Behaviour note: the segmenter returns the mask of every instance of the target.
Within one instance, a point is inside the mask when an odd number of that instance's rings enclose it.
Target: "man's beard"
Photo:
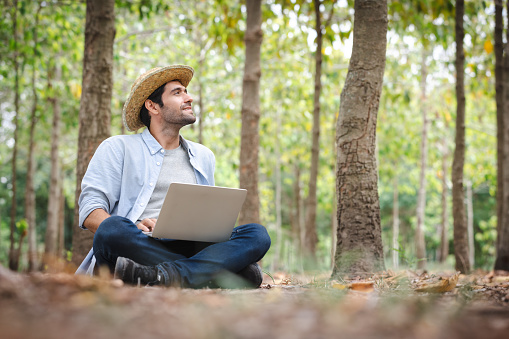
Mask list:
[[[163,111],[162,111],[165,122],[178,125],[185,126],[196,122],[196,117],[192,111],[186,113],[184,110],[185,107],[189,107],[187,104],[186,106],[182,106],[177,110],[173,110],[163,107]]]

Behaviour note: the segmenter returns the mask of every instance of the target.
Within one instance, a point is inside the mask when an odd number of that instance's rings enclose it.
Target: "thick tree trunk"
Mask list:
[[[61,201],[60,197],[61,187],[60,178],[61,178],[58,152],[59,148],[60,122],[61,111],[60,110],[60,102],[57,95],[55,95],[47,101],[51,103],[53,110],[53,121],[51,139],[51,152],[50,159],[51,165],[49,194],[48,199],[48,208],[47,227],[45,237],[45,256],[48,260],[58,256],[58,239]],[[55,80],[59,82],[60,78],[59,74],[60,67],[58,66],[53,68],[52,72],[55,72]],[[53,87],[52,80],[52,75],[49,71],[48,78],[48,87],[51,91]]]
[[[397,175],[395,175],[393,181],[393,224],[392,247],[393,247],[392,254],[393,268],[398,270],[399,266],[399,226],[400,222],[399,217],[399,192],[398,188],[399,184]]]
[[[442,144],[443,153],[442,156],[442,192],[441,197],[442,213],[442,217],[440,231],[440,247],[439,254],[438,258],[439,262],[445,262],[448,256],[449,252],[448,225],[448,220],[449,216],[448,211],[448,194],[447,177],[448,169],[447,171],[448,159],[447,141],[443,137]]]
[[[321,91],[322,53],[323,36],[320,9],[320,0],[314,0],[315,20],[316,21],[315,28],[317,35],[316,39],[315,66],[314,101],[311,160],[311,164],[310,175],[306,205],[305,234],[304,251],[309,260],[312,262],[316,261],[316,246],[318,241],[316,228],[317,198],[317,182],[319,162],[319,155],[320,115],[320,95]]]
[[[341,97],[340,110],[337,125],[337,180],[336,189],[338,196],[338,218],[337,247],[333,277],[345,274],[366,276],[372,272],[380,271],[385,269],[381,236],[380,211],[377,182],[378,178],[375,152],[376,146],[376,132],[377,116],[384,74],[387,39],[387,1],[355,0],[353,49],[346,81]]]
[[[10,213],[10,231],[9,268],[12,270],[18,271],[19,257],[15,248],[16,217],[17,203],[17,162],[18,140],[18,132],[19,124],[18,120],[19,110],[19,84],[20,72],[19,67],[18,48],[17,7],[18,1],[14,0],[13,29],[14,51],[14,74],[15,78],[14,101],[15,114],[14,117],[14,135],[13,137],[14,141],[12,157],[12,174],[11,178],[12,190],[12,197]]]
[[[502,181],[502,191],[500,205],[501,203],[501,222],[497,237],[497,257],[495,263],[495,270],[502,270],[509,271],[509,169],[509,94],[509,84],[506,83],[509,79],[509,47],[507,43],[505,49],[504,63],[503,86],[503,108],[501,113],[501,117],[497,118],[497,122],[501,124],[500,129],[503,136],[501,143],[501,163],[504,170],[498,172],[502,176],[497,180]],[[509,37],[509,28],[506,32],[506,36]],[[509,11],[509,0],[506,7]],[[497,104],[497,117],[499,116]],[[497,86],[497,97],[499,88]],[[509,13],[507,15],[509,19]]]
[[[468,248],[466,217],[464,201],[465,196],[464,193],[463,176],[465,156],[465,105],[464,82],[464,67],[465,57],[463,49],[464,31],[463,23],[464,9],[464,0],[457,0],[456,5],[456,22],[455,26],[456,36],[456,61],[455,61],[457,77],[456,87],[457,105],[455,148],[452,171],[453,197],[454,238],[454,246],[456,263],[455,268],[465,274],[470,271]]]
[[[261,46],[263,35],[261,28],[262,17],[261,4],[261,0],[246,0],[247,16],[247,25],[245,35],[246,56],[243,83],[242,114],[241,144],[240,157],[240,187],[247,189],[247,197],[239,217],[239,224],[254,223],[260,223],[259,212],[258,173],[259,126],[260,112],[260,105],[259,88],[261,73],[260,56]]]
[[[115,33],[115,23],[114,0],[87,0],[84,58],[81,102],[79,116],[79,138],[76,181],[77,179],[74,220],[78,221],[78,199],[81,192],[81,182],[90,160],[99,144],[110,135],[113,58],[113,45]],[[73,263],[79,264],[92,246],[93,233],[73,229]]]
[[[421,64],[421,101],[420,105],[423,122],[422,130],[420,152],[421,150],[420,169],[419,186],[417,204],[417,211],[416,244],[416,256],[419,260],[417,266],[420,270],[426,268],[426,257],[424,233],[425,219],[426,193],[426,175],[427,163],[428,141],[428,125],[427,110],[426,79],[427,75],[426,58],[426,53],[423,49]]]
[[[28,226],[28,267],[29,271],[35,271],[38,267],[37,239],[36,228],[35,183],[34,185],[35,169],[35,144],[34,140],[35,132],[35,128],[38,119],[36,113],[37,112],[38,98],[36,87],[36,74],[37,52],[38,41],[37,40],[37,31],[39,20],[39,14],[42,7],[40,4],[35,16],[35,27],[33,31],[33,41],[34,45],[33,50],[33,54],[32,91],[33,99],[30,120],[30,130],[26,184],[25,205],[25,216]]]

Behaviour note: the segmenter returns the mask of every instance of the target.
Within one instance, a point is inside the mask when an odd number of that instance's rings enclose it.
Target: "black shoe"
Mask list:
[[[262,273],[261,269],[257,263],[254,263],[249,265],[245,268],[238,272],[237,275],[241,277],[249,283],[249,285],[245,287],[257,288],[261,285],[263,280]]]
[[[164,284],[162,275],[158,273],[158,269],[154,266],[147,266],[141,265],[137,263],[130,259],[123,257],[118,257],[116,262],[114,274],[114,278],[120,279],[126,283],[136,285],[155,285]]]

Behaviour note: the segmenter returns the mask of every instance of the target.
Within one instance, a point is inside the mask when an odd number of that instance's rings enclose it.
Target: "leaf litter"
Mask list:
[[[509,276],[502,272],[478,272],[465,276],[456,272],[431,274],[408,271],[395,272],[389,271],[365,279],[357,278],[332,281],[325,276],[292,275],[280,271],[265,277],[263,287],[255,290],[187,289],[150,287],[144,288],[125,286],[120,281],[79,276],[63,273],[16,274],[0,266],[0,338],[120,338],[124,339],[165,337],[184,338],[329,338],[337,337],[378,338],[507,338],[509,334]]]

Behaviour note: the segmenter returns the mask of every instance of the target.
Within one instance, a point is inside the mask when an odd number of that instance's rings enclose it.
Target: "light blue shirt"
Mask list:
[[[147,128],[141,134],[112,136],[100,144],[90,162],[81,185],[82,192],[79,198],[79,226],[84,229],[83,222],[94,209],[103,209],[111,215],[125,217],[135,223],[143,212],[151,196],[158,179],[164,157],[165,150],[151,134]],[[180,143],[188,155],[195,174],[197,184],[214,186],[215,157],[211,150],[200,144],[189,141],[180,136]],[[92,274],[95,262],[92,248],[76,273]]]

